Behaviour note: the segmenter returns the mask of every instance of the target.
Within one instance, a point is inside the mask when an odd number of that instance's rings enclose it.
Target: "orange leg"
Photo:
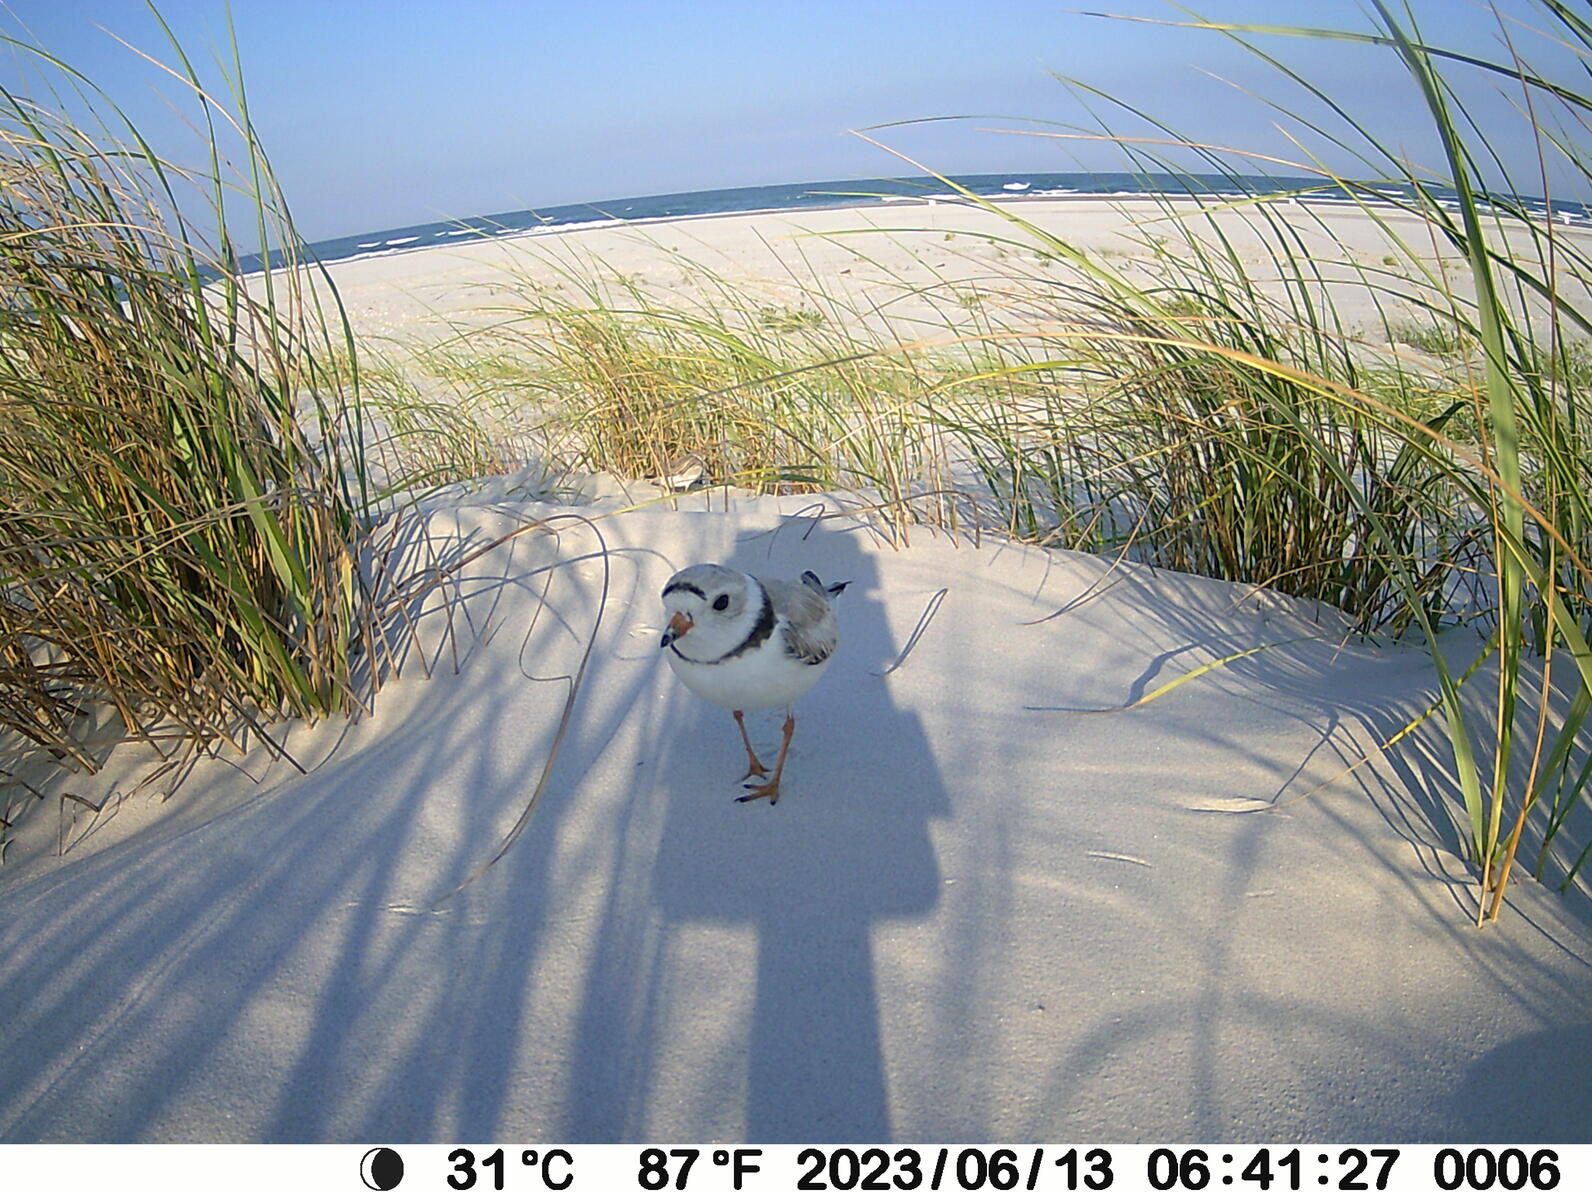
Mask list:
[[[737,798],[737,802],[746,802],[766,797],[772,806],[778,801],[781,775],[795,727],[795,721],[793,713],[788,712],[783,728],[783,738],[773,775],[768,782]]]
[[[741,777],[743,781],[754,777],[763,778],[768,774],[766,769],[757,757],[750,741],[749,736],[745,728],[743,714],[741,710],[734,710],[733,715],[740,730],[749,761],[748,771]]]

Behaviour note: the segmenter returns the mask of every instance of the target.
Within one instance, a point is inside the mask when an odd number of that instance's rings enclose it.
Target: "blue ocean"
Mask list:
[[[916,177],[838,180],[664,194],[514,211],[372,232],[313,243],[308,249],[325,263],[372,255],[399,252],[451,242],[618,223],[637,223],[700,216],[764,211],[859,206],[915,200],[958,198],[942,177]],[[1327,200],[1354,201],[1349,194],[1313,178],[1239,177],[1220,175],[1158,175],[1125,173],[1024,173],[951,176],[949,181],[975,195],[1013,200],[1074,195],[1195,195],[1214,198],[1296,191]],[[1556,200],[1551,211],[1558,220],[1585,226],[1592,221],[1586,206]],[[1389,184],[1375,188],[1394,202],[1411,195],[1408,185]],[[1515,201],[1537,217],[1547,218],[1550,209],[1542,200],[1522,199]],[[260,268],[260,258],[256,255],[241,262],[245,271]]]

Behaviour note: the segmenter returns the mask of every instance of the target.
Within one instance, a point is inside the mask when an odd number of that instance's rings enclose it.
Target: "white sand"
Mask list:
[[[712,291],[703,271],[786,310],[818,307],[818,289],[839,298],[844,309],[865,312],[877,307],[901,329],[920,319],[926,329],[944,335],[949,320],[973,317],[958,310],[951,287],[976,283],[1007,291],[1015,274],[1043,284],[1071,276],[1062,265],[1044,263],[1031,236],[989,211],[941,202],[704,217],[452,244],[363,258],[329,267],[355,330],[360,337],[406,339],[441,333],[449,319],[466,324],[495,321],[494,309],[513,304],[513,287],[528,282],[571,296],[570,269],[589,274],[592,261],[662,296]],[[1381,315],[1364,280],[1382,287],[1389,316],[1425,324],[1429,317],[1417,303],[1427,279],[1437,279],[1459,296],[1473,294],[1467,265],[1422,222],[1389,209],[1373,215],[1342,204],[1273,202],[1269,214],[1296,237],[1296,251],[1310,255],[1318,277],[1349,284],[1333,289],[1344,329],[1382,340]],[[1097,264],[1145,285],[1156,239],[1175,251],[1190,231],[1208,244],[1226,237],[1249,277],[1280,298],[1279,269],[1270,247],[1253,229],[1253,210],[1220,210],[1212,223],[1196,204],[1075,197],[1005,203],[1008,211],[1087,254]],[[1563,278],[1563,293],[1585,300],[1592,280]],[[1528,235],[1518,228],[1508,232],[1508,243],[1521,254],[1535,251]],[[1557,232],[1592,248],[1592,230],[1573,228]]]
[[[898,552],[849,519],[786,518],[812,499],[712,500],[699,496],[602,521],[607,556],[582,524],[511,540],[428,600],[418,645],[369,718],[292,733],[304,776],[261,755],[204,765],[174,801],[114,800],[96,825],[80,817],[65,858],[52,855],[56,825],[33,826],[0,879],[0,1140],[1486,1140],[1592,1140],[1592,915],[1580,904],[1523,882],[1498,927],[1469,925],[1474,897],[1452,844],[1440,741],[1428,736],[1300,801],[1424,707],[1435,682],[1424,652],[1344,644],[1335,616],[1225,584],[1060,552],[959,542],[920,531]],[[843,581],[841,654],[804,702],[779,806],[732,804],[743,757],[730,716],[686,694],[658,657],[658,591],[673,569],[701,559]],[[457,896],[434,905],[492,854],[537,784],[573,673],[600,609],[595,649],[544,799],[525,834],[499,864]],[[457,506],[430,517],[435,550],[483,543],[550,507]],[[341,267],[352,308],[402,307],[386,287],[424,282],[422,253]],[[1121,705],[1214,657],[1281,642],[1128,714],[1050,712]],[[883,677],[939,589],[946,600],[906,664]],[[763,743],[778,737],[775,715],[751,720]]]

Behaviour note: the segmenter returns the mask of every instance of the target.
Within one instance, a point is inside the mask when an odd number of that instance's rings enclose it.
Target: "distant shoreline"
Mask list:
[[[776,216],[847,209],[921,208],[972,203],[935,180],[926,180],[917,192],[866,191],[869,181],[882,187],[906,185],[910,180],[834,180],[830,181],[634,197],[593,204],[572,204],[448,220],[321,239],[302,246],[321,265],[412,252],[445,244],[506,240],[607,227],[640,227],[734,216]],[[952,185],[967,186],[976,199],[996,204],[1131,202],[1219,204],[1277,193],[1286,201],[1289,188],[1322,187],[1321,179],[1248,179],[1257,185],[1247,191],[1216,177],[1198,179],[1210,189],[1192,194],[1187,186],[1155,190],[1126,187],[1100,191],[1064,185],[1082,175],[1036,175],[1027,189],[1014,190],[1007,174],[954,177]],[[1558,227],[1592,227],[1592,210],[1580,203],[1521,197],[1517,201]],[[1382,205],[1375,200],[1347,195],[1317,194],[1291,200],[1306,206],[1335,209]],[[771,202],[738,208],[732,199],[765,190],[776,200],[837,193],[833,202]],[[263,271],[257,255],[249,255],[244,277]],[[706,210],[656,210],[659,206],[688,207],[694,204],[714,204]],[[1386,207],[1397,208],[1400,192],[1387,187]],[[847,185],[859,188],[855,193],[839,193]],[[515,221],[545,220],[520,227]]]
[[[698,212],[681,214],[573,221],[540,227],[484,232],[456,244],[442,239],[411,238],[419,243],[401,243],[329,259],[315,258],[326,266],[448,247],[577,234],[586,232],[748,217],[782,217],[847,210],[869,211],[947,206],[977,208],[980,203],[957,196],[891,198],[863,203],[856,202]],[[1168,202],[1222,207],[1240,196],[1208,197],[1162,192],[1058,193],[977,196],[993,205],[1035,203],[1080,203],[1157,204]],[[1376,206],[1399,212],[1396,204],[1327,197],[1304,199],[1280,198],[1268,202],[1295,202],[1307,207],[1322,206],[1337,210]],[[264,271],[257,269],[244,277],[252,277]]]

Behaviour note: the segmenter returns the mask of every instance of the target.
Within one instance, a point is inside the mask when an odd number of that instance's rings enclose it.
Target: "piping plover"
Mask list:
[[[838,628],[831,600],[850,582],[826,586],[813,572],[804,572],[798,582],[764,579],[716,564],[698,564],[676,573],[661,591],[668,622],[660,643],[676,676],[696,695],[732,711],[745,745],[750,767],[742,780],[767,780],[761,783],[747,783],[748,793],[737,798],[741,802],[767,797],[771,805],[777,802],[781,775],[794,730],[793,702],[812,688],[826,668],[838,644]],[[743,720],[743,711],[781,707],[787,708],[780,751],[771,777],[754,752]]]

